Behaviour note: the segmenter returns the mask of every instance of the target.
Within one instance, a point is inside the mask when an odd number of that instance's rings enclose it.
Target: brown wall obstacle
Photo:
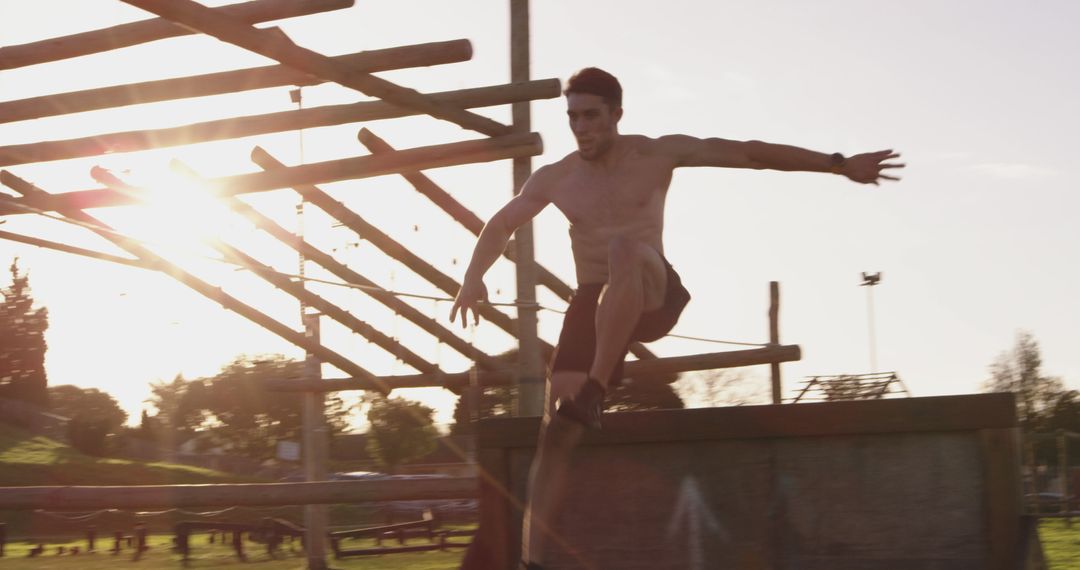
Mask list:
[[[567,498],[553,529],[552,549],[544,568],[752,569],[1019,569],[1026,549],[1022,523],[1019,436],[1012,394],[983,395],[620,413],[607,414],[603,431],[589,433],[574,455]],[[523,502],[540,419],[536,418],[483,420],[479,426],[478,457],[491,479],[481,479],[481,527],[465,567],[481,561],[490,569],[513,568],[518,556]]]

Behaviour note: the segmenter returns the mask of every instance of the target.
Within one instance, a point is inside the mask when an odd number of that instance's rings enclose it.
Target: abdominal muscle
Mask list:
[[[651,247],[663,256],[662,233],[662,223],[645,222],[634,224],[625,224],[585,230],[577,226],[571,226],[570,231],[571,242],[578,284],[606,283],[608,279],[608,253],[611,241],[617,237],[626,237],[643,243]]]

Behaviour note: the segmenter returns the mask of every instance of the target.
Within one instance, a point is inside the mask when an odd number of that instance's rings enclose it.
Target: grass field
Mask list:
[[[19,542],[9,544],[4,558],[0,558],[0,570],[113,570],[118,564],[130,568],[154,569],[161,568],[236,568],[255,567],[261,570],[297,570],[305,567],[304,556],[298,545],[291,548],[286,544],[281,548],[277,559],[269,557],[262,546],[248,542],[244,545],[248,562],[240,561],[230,547],[220,544],[208,544],[207,536],[203,534],[193,538],[190,562],[185,567],[179,555],[171,551],[171,535],[155,535],[150,538],[150,548],[138,562],[133,561],[133,552],[129,549],[115,556],[107,552],[112,542],[98,541],[98,548],[103,550],[95,554],[57,555],[57,547],[64,546],[67,552],[73,545],[85,549],[85,541],[47,543],[44,556],[29,558],[28,553],[34,544]],[[349,558],[344,560],[334,560],[331,554],[328,558],[331,568],[377,570],[448,570],[457,568],[464,552],[461,548],[443,552],[407,553]],[[373,542],[366,544],[357,540],[348,547],[374,546]],[[408,544],[423,544],[427,540],[414,538]]]
[[[1044,552],[1051,570],[1080,570],[1080,520],[1075,521],[1072,528],[1068,528],[1064,520],[1056,519],[1043,519],[1040,524],[1039,530]]]

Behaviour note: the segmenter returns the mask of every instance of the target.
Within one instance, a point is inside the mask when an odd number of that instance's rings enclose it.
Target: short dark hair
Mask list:
[[[571,93],[580,93],[596,95],[602,97],[607,105],[613,110],[622,106],[622,88],[617,78],[608,72],[595,67],[586,67],[575,73],[568,81],[564,92],[565,96]]]

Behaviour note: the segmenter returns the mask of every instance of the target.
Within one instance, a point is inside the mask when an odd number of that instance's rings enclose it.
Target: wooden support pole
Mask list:
[[[239,199],[233,197],[223,200],[229,208],[248,219],[259,228],[300,254],[306,259],[319,265],[347,283],[364,287],[360,290],[394,311],[463,355],[475,359],[480,367],[486,369],[493,369],[502,366],[495,358],[477,349],[455,335],[445,327],[395,296],[383,290],[379,285],[335,260],[332,256],[313,246]],[[258,147],[251,153],[256,162],[263,161],[267,158],[274,159],[265,151]],[[385,348],[394,346],[388,344]]]
[[[779,283],[771,280],[770,285],[769,330],[769,341],[771,345],[779,346],[780,342],[779,337],[779,305],[780,301],[779,292]],[[770,367],[772,402],[774,404],[780,404],[782,400],[781,375],[780,362],[771,362]]]
[[[368,156],[314,163],[269,171],[207,179],[205,188],[211,195],[226,196],[265,191],[307,184],[313,184],[394,174],[406,170],[452,166],[501,160],[523,155],[534,155],[542,153],[542,143],[538,134],[530,133],[420,147],[377,156]],[[137,198],[105,188],[50,195],[37,195],[16,200],[14,205],[0,201],[0,215],[25,212],[16,206],[23,205],[43,210],[82,209],[137,204]]]
[[[532,221],[527,221],[514,232],[515,263],[518,305],[518,374],[516,382],[514,413],[518,416],[543,416],[545,385],[545,368],[541,353],[538,332],[538,306],[536,302],[536,273]],[[529,0],[510,0],[510,46],[511,80],[516,82],[529,80],[530,75],[530,37]],[[530,157],[523,156],[513,159],[513,180],[512,195],[518,195],[533,172]],[[512,105],[513,128],[516,132],[525,133],[531,131],[531,111],[528,101]]]
[[[16,68],[103,52],[172,37],[190,35],[196,32],[182,27],[167,19],[153,18],[67,36],[0,48],[0,70]],[[277,20],[348,8],[354,4],[354,0],[259,0],[224,6],[213,10],[215,14],[226,14],[247,24]]]
[[[624,377],[632,377],[637,381],[653,381],[658,377],[669,377],[673,373],[690,371],[729,368],[796,361],[802,357],[799,345],[781,345],[751,349],[627,362],[624,367]],[[392,389],[423,387],[439,387],[459,391],[469,386],[474,374],[480,386],[502,386],[512,384],[514,377],[514,369],[502,368],[497,370],[450,373],[434,375],[429,374],[384,376],[378,379]],[[344,378],[323,380],[318,384],[289,381],[268,381],[263,384],[267,389],[278,391],[298,391],[319,390],[323,391],[366,390],[374,389],[375,384],[365,379]]]
[[[366,240],[388,256],[400,262],[451,297],[456,295],[461,286],[454,279],[443,273],[398,242],[368,222],[345,205],[314,185],[297,185],[292,188],[306,201],[314,205],[355,232],[360,237]],[[481,316],[511,335],[515,335],[517,331],[516,323],[511,318],[494,307],[482,304],[479,309]],[[252,160],[265,170],[272,171],[287,167],[259,146],[252,153]],[[549,354],[554,349],[549,344],[543,347]]]
[[[238,138],[256,135],[415,115],[415,111],[380,101],[368,101],[356,103],[214,120],[173,127],[108,133],[79,138],[0,146],[0,166],[45,162],[113,153],[128,152]],[[472,108],[506,104],[523,99],[556,97],[560,89],[557,79],[519,84],[501,85],[431,94],[433,99]]]
[[[220,287],[216,287],[187,272],[138,243],[108,231],[96,231],[99,235],[210,299],[235,312],[299,347],[316,354],[326,362],[350,374],[374,380],[374,375],[341,355],[317,343],[313,343],[302,334],[224,292]],[[48,193],[4,170],[0,175],[0,182],[25,196],[47,197]],[[77,208],[70,207],[59,210],[61,214],[72,219],[97,226],[106,230],[111,229],[108,225]]]
[[[116,107],[293,85],[306,86],[320,84],[321,80],[279,64],[183,77],[142,82],[47,95],[18,100],[0,102],[0,123],[12,122]],[[468,40],[460,39],[367,51],[332,57],[335,62],[366,73],[467,61],[472,55],[472,45]]]
[[[400,173],[413,187],[473,234],[478,237],[485,224],[477,215],[467,208],[427,176],[419,171],[410,171]],[[574,289],[540,264],[534,262],[539,284],[543,285],[563,300],[569,301]],[[366,128],[362,128],[358,135],[359,141],[373,154],[396,152],[394,148],[384,140]],[[634,341],[629,349],[638,359],[655,358],[657,356],[640,343]],[[502,254],[509,260],[516,261],[515,248],[507,248]]]
[[[0,487],[0,509],[15,510],[85,511],[110,508],[121,509],[144,509],[234,506],[266,506],[376,502],[392,500],[434,500],[474,498],[478,492],[476,478],[441,478],[403,481],[388,480],[239,484],[165,485],[133,486],[76,486]]]
[[[122,0],[125,2],[169,19],[180,24],[249,50],[315,76],[399,105],[415,109],[432,116],[490,136],[504,135],[511,132],[511,128],[486,117],[452,106],[437,102],[411,89],[401,87],[384,79],[339,65],[326,56],[299,46],[283,35],[255,28],[235,18],[220,14],[191,0],[172,0],[165,2],[158,0]]]

